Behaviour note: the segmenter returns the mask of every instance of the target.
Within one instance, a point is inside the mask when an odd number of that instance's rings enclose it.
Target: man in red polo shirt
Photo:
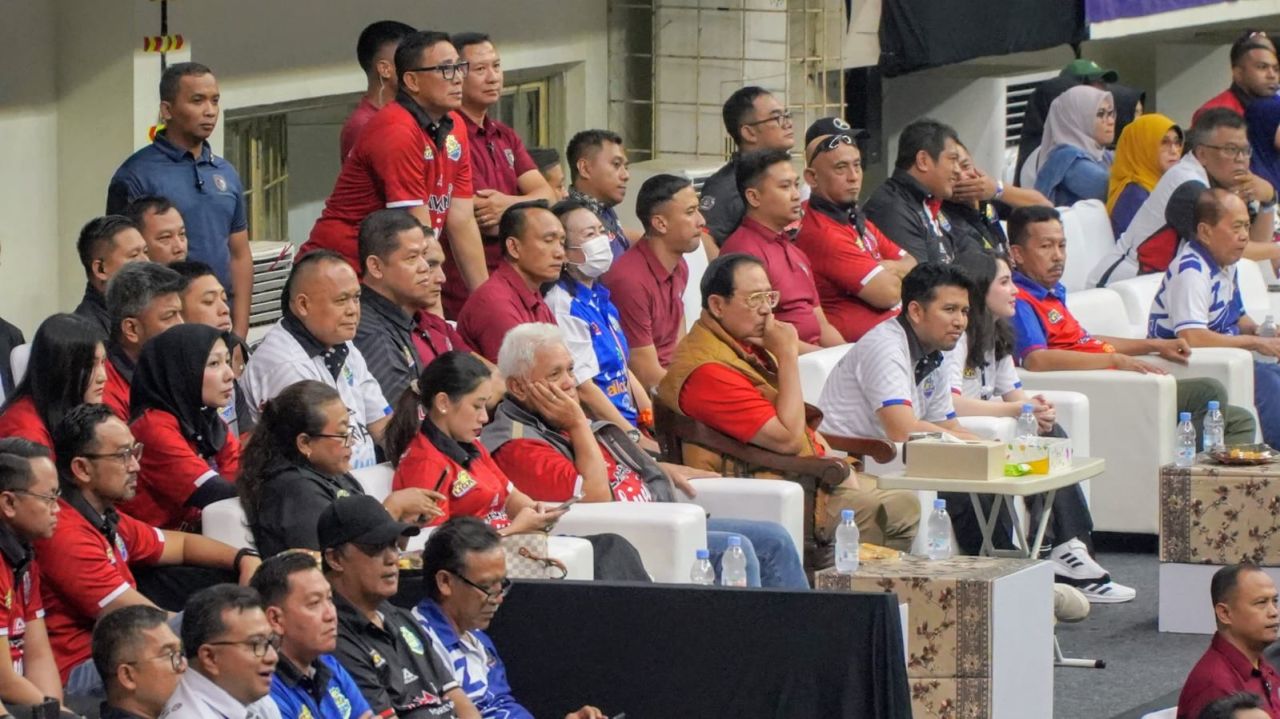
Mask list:
[[[519,324],[527,322],[543,322],[555,324],[555,316],[543,300],[540,287],[559,278],[566,257],[564,248],[566,235],[562,225],[543,200],[513,204],[501,217],[498,234],[503,238],[504,261],[490,278],[469,297],[458,318],[458,331],[471,347],[490,362],[496,362],[498,351],[508,330]]]
[[[1196,719],[1204,707],[1215,700],[1242,691],[1259,696],[1269,717],[1280,719],[1280,675],[1263,656],[1264,650],[1277,639],[1277,627],[1280,623],[1280,612],[1277,608],[1277,588],[1269,576],[1253,563],[1224,566],[1216,572],[1211,581],[1210,590],[1217,627],[1208,649],[1188,675],[1178,699],[1177,719]]]
[[[323,248],[339,252],[358,273],[358,224],[375,209],[404,208],[439,236],[447,229],[452,255],[468,288],[476,288],[487,278],[480,235],[473,212],[471,171],[466,138],[457,109],[461,106],[463,81],[469,66],[462,61],[444,33],[418,31],[402,39],[395,53],[396,72],[401,85],[395,99],[370,120],[344,162],[334,187],[301,253]]]
[[[745,253],[755,256],[763,262],[773,288],[780,293],[780,301],[774,313],[775,318],[795,326],[801,342],[801,353],[845,343],[843,337],[827,320],[821,308],[809,257],[793,243],[791,227],[800,221],[802,212],[798,177],[791,165],[790,154],[784,150],[763,150],[742,155],[737,164],[737,183],[746,207],[746,213],[741,223],[722,246],[722,253]]]
[[[860,151],[856,143],[866,133],[854,130],[841,118],[830,117],[817,120],[806,132],[806,181],[813,190],[795,243],[808,257],[822,257],[822,262],[814,267],[816,285],[822,309],[827,318],[847,342],[855,342],[874,326],[898,314],[901,300],[901,280],[917,264],[915,258],[888,239],[866,217],[857,203],[863,177]]]
[[[40,594],[39,571],[30,542],[51,537],[58,520],[58,476],[48,449],[23,439],[9,438],[0,440],[0,596],[5,597],[0,609],[0,656],[8,654],[10,662],[0,661],[0,699],[10,707],[41,704],[47,696],[62,701],[62,687],[45,627],[44,612]]]
[[[143,345],[151,338],[171,327],[183,323],[181,297],[187,281],[175,271],[157,263],[144,262],[127,265],[114,276],[107,287],[106,298],[111,324],[111,337],[107,346],[106,381],[102,400],[121,420],[130,421],[130,395],[133,373]]]
[[[684,297],[690,271],[683,255],[698,250],[706,225],[700,210],[697,192],[687,178],[669,174],[659,174],[649,178],[642,184],[636,199],[636,210],[645,234],[616,261],[602,279],[611,294],[629,346],[627,364],[645,388],[652,389],[661,381],[672,353],[685,332]]]
[[[1254,98],[1274,96],[1280,88],[1280,67],[1277,63],[1277,55],[1274,43],[1263,31],[1247,31],[1231,45],[1230,58],[1232,81],[1230,87],[1209,100],[1196,110],[1192,119],[1193,124],[1205,110],[1217,107],[1223,107],[1243,116],[1247,106]]]
[[[53,432],[62,495],[58,502],[58,523],[51,537],[34,542],[40,561],[41,591],[50,643],[68,697],[102,696],[102,682],[91,659],[91,636],[95,621],[101,615],[129,605],[147,604],[175,611],[185,604],[185,595],[208,584],[236,579],[245,586],[260,562],[252,550],[240,550],[204,536],[155,528],[117,511],[114,506],[135,496],[142,445],[136,444],[128,426],[102,405],[80,405],[68,412]],[[182,567],[183,575],[165,577],[161,571],[150,570],[148,596],[140,592],[134,570],[168,565],[195,565]]]
[[[359,35],[356,51],[358,62],[367,79],[367,89],[357,106],[344,123],[340,133],[340,158],[345,159],[354,146],[365,125],[389,102],[396,96],[399,87],[394,61],[395,52],[401,39],[415,32],[414,28],[398,21],[384,20],[369,24]]]
[[[527,151],[524,143],[512,128],[488,115],[489,110],[499,102],[503,88],[503,74],[500,57],[488,35],[474,32],[452,34],[451,41],[462,59],[469,63],[469,71],[464,81],[461,115],[467,133],[474,194],[473,204],[476,220],[483,238],[486,264],[489,273],[495,271],[501,261],[503,250],[497,233],[499,219],[508,207],[518,202],[542,199],[550,203],[555,201],[554,193]],[[454,264],[450,262],[445,265],[447,281],[444,286],[443,305],[447,317],[456,317],[469,293]]]

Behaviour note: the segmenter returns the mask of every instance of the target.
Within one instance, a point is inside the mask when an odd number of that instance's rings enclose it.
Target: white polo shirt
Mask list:
[[[945,352],[943,368],[952,394],[975,399],[989,400],[1003,398],[1003,396],[1022,387],[1012,356],[1006,356],[997,362],[994,358],[994,350],[989,350],[985,357],[986,364],[980,369],[965,368],[965,360],[968,352],[967,341],[967,333],[961,337],[953,350]]]
[[[887,438],[886,432],[876,412],[881,408],[896,405],[911,406],[917,419],[932,422],[946,421],[955,417],[949,384],[942,366],[937,367],[916,384],[915,379],[916,361],[912,359],[907,333],[898,319],[890,319],[880,323],[863,336],[837,364],[828,378],[818,402],[825,415],[819,431],[837,435],[873,438]]]
[[[352,430],[358,433],[351,460],[353,470],[377,464],[374,441],[367,426],[393,413],[376,379],[369,371],[361,354],[351,341],[346,342],[349,353],[336,379],[327,367],[322,356],[310,356],[298,341],[281,323],[276,323],[268,332],[249,360],[240,382],[249,404],[250,416],[257,422],[263,405],[290,385],[303,380],[320,381],[336,389],[350,414]]]
[[[188,668],[159,715],[159,719],[281,719],[278,707],[268,694],[248,705],[242,704],[212,681],[193,668]]]
[[[1205,247],[1198,242],[1184,241],[1164,277],[1152,304],[1148,325],[1148,336],[1163,339],[1174,339],[1180,330],[1200,328],[1228,335],[1239,335],[1238,322],[1244,314],[1242,297],[1238,287],[1236,266],[1220,267]]]

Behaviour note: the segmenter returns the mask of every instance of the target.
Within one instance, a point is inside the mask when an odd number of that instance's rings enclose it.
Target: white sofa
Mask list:
[[[1087,277],[1092,268],[1114,247],[1115,238],[1105,206],[1100,200],[1084,200],[1066,208],[1059,208],[1067,247],[1067,261],[1061,282],[1070,292],[1087,288]]]

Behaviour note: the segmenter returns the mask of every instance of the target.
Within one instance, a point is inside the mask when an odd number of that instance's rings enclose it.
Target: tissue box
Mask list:
[[[1044,437],[1011,440],[1006,446],[1006,462],[1012,464],[1029,464],[1033,474],[1046,474],[1070,469],[1072,461],[1071,442],[1066,438]]]
[[[1004,478],[1005,444],[992,440],[967,441],[963,442],[923,439],[908,442],[904,447],[907,476],[932,478],[985,481],[995,480]]]

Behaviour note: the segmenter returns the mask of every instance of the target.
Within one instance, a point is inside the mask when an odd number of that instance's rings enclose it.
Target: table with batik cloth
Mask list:
[[[907,673],[915,719],[966,717],[1052,718],[1053,674],[1053,570],[1049,564],[1035,560],[961,556],[935,561],[907,555],[898,560],[864,561],[856,574],[838,574],[833,568],[818,572],[814,579],[818,590],[864,591],[893,593],[908,606]]]
[[[1257,564],[1280,582],[1280,463],[1249,466],[1225,466],[1201,456],[1193,466],[1181,469],[1172,463],[1161,468],[1159,484],[1160,512],[1160,590],[1159,623],[1161,631],[1211,634],[1215,629],[1213,613],[1208,601],[1208,585],[1213,573],[1222,566],[1247,561]]]

